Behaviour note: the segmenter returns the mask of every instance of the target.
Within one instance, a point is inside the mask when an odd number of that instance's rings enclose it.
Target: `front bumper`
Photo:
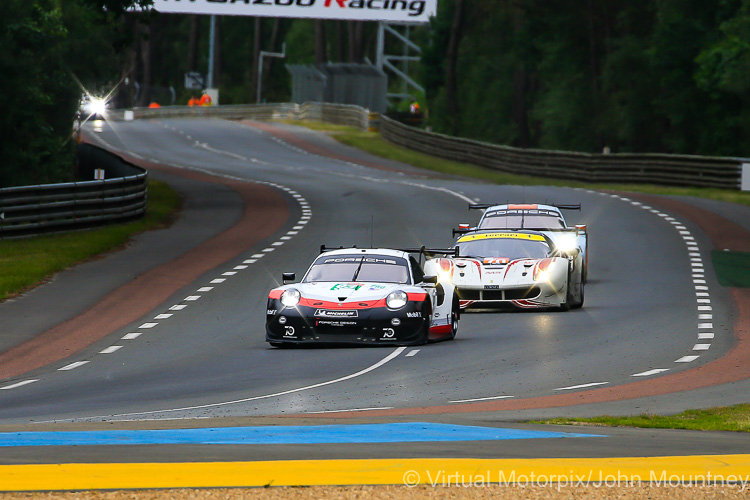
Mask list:
[[[550,284],[536,283],[532,285],[527,285],[507,287],[496,286],[476,287],[457,286],[456,290],[461,308],[477,305],[509,306],[524,309],[559,307],[565,302],[565,295],[561,294],[562,290],[557,290]]]
[[[266,321],[266,341],[275,344],[305,344],[320,343],[343,344],[396,345],[416,345],[425,343],[428,339],[430,316],[429,302],[408,302],[406,306],[398,310],[391,310],[384,307],[360,309],[347,309],[345,303],[341,309],[327,310],[313,307],[299,306],[295,308],[284,308],[277,299],[269,299]]]

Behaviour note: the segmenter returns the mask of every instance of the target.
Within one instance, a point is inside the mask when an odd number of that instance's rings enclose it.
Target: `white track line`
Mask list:
[[[14,384],[3,387],[0,387],[0,390],[8,390],[13,389],[27,385],[38,381],[38,379],[31,379],[29,380],[22,381]]]
[[[596,383],[591,383],[571,386],[553,389],[556,391],[560,391],[580,389],[585,388],[599,386],[609,384],[609,382],[594,382]]]
[[[515,396],[511,396],[505,395],[507,396],[499,396],[479,398],[461,400],[457,400],[449,401],[449,403],[461,403],[474,402],[505,399],[513,398]]]
[[[212,408],[253,401],[272,398],[304,391],[338,383],[353,379],[366,374],[386,364],[401,354],[408,347],[398,347],[390,354],[376,363],[364,369],[352,374],[332,380],[276,393],[223,402],[185,407],[143,412],[136,412],[102,416],[86,417],[87,419],[96,418],[110,418],[127,417],[184,411]]]

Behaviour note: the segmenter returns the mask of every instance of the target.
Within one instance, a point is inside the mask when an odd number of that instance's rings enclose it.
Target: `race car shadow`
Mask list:
[[[472,307],[462,310],[461,314],[495,314],[499,313],[530,314],[544,312],[563,312],[558,308],[554,307],[544,308],[535,308],[523,309],[508,305],[500,305],[496,306],[492,306]]]
[[[406,346],[413,347],[427,344],[401,344],[395,343],[391,344],[379,343],[366,344],[336,343],[315,343],[293,344],[284,344],[267,347],[269,350],[280,349],[288,350],[295,349],[335,349],[339,350],[346,349],[379,348],[389,348]],[[438,342],[428,342],[428,344],[436,343]]]

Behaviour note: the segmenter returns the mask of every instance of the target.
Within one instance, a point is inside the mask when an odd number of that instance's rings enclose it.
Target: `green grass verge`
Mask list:
[[[286,123],[303,126],[328,133],[335,139],[342,143],[362,150],[380,157],[412,165],[416,167],[448,175],[453,175],[477,179],[497,184],[522,185],[540,185],[637,192],[652,194],[694,196],[750,206],[750,192],[705,188],[686,188],[649,185],[615,184],[594,184],[529,176],[509,174],[497,172],[474,165],[447,160],[431,156],[394,145],[386,141],[377,133],[362,131],[353,128],[308,121],[287,121]]]
[[[627,417],[616,417],[604,416],[592,418],[576,418],[566,419],[562,418],[538,421],[531,421],[527,423],[543,424],[624,427],[655,428],[718,431],[727,431],[750,432],[750,404],[738,404],[738,405],[701,410],[689,410],[673,416],[662,416],[646,414]]]
[[[719,282],[722,286],[746,288],[750,288],[750,252],[712,250],[712,260]]]
[[[133,222],[102,227],[96,229],[0,241],[0,301],[10,298],[43,282],[59,271],[102,254],[122,247],[134,235],[144,231],[165,226],[170,223],[181,203],[181,199],[169,186],[162,182],[149,180],[147,212],[143,218]]]

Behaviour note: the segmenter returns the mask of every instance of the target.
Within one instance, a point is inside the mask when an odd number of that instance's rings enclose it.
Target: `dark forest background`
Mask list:
[[[410,74],[425,87],[425,95],[417,95],[428,124],[435,131],[518,147],[597,152],[609,147],[612,152],[656,152],[750,157],[750,0],[493,0],[439,0],[437,17],[429,25],[411,29],[411,39],[423,48],[421,64],[410,64]],[[4,0],[0,24],[0,84],[5,110],[0,119],[0,186],[58,181],[69,176],[72,148],[70,137],[83,87],[98,95],[116,89],[116,106],[143,106],[153,101],[184,105],[197,91],[183,88],[185,72],[207,73],[209,17],[125,12],[132,5],[151,3],[147,0]],[[278,52],[286,41],[286,59],[264,58],[263,100],[286,103],[290,98],[290,76],[283,65],[375,61],[375,23],[238,17],[221,17],[217,19],[218,41],[215,48],[215,80],[222,104],[255,103],[259,50]],[[402,50],[393,44],[389,52]]]
[[[423,67],[432,124],[437,131],[516,146],[595,152],[609,146],[613,152],[657,152],[731,156],[750,156],[750,0],[521,0],[482,2],[467,0],[441,0]]]

